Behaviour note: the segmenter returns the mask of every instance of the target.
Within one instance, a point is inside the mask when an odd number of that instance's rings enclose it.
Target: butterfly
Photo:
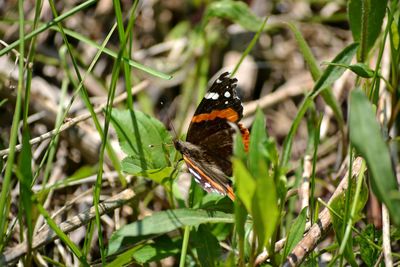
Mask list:
[[[174,140],[174,147],[181,153],[190,173],[191,173],[195,180],[205,191],[218,193],[229,197],[233,201],[235,197],[230,177],[232,176],[232,167],[231,158],[233,151],[233,136],[237,129],[241,132],[245,150],[248,151],[249,139],[249,130],[239,123],[243,115],[243,108],[242,103],[236,91],[237,83],[237,79],[229,77],[229,72],[225,72],[217,78],[207,92],[197,108],[191,120],[187,134],[186,141]]]

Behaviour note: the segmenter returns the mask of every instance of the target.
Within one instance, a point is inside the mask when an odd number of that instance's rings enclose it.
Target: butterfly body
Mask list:
[[[242,104],[236,92],[236,85],[237,79],[228,77],[229,73],[226,72],[220,75],[218,79],[214,82],[197,108],[188,129],[186,141],[174,140],[175,147],[181,154],[196,182],[200,184],[205,191],[218,193],[227,196],[233,200],[235,198],[232,187],[232,182],[229,177],[232,176],[232,167],[231,158],[233,151],[233,134],[239,130],[243,137],[245,148],[248,148],[249,134],[248,130],[239,123],[243,115],[243,109]]]

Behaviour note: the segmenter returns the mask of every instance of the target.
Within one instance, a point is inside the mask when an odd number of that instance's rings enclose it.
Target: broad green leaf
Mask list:
[[[205,210],[181,209],[174,210],[168,210],[156,213],[130,224],[124,226],[113,234],[110,240],[108,251],[108,255],[116,253],[128,244],[132,245],[134,240],[136,242],[158,234],[163,234],[175,230],[184,226],[194,226],[205,223],[233,223],[234,219],[232,214],[228,214],[221,212],[212,212]]]
[[[113,108],[111,121],[117,133],[121,148],[129,156],[124,162],[127,171],[132,174],[140,174],[146,176],[145,172],[149,170],[158,170],[170,166],[169,158],[173,156],[173,147],[166,144],[172,144],[172,138],[161,122],[139,111],[119,110]]]
[[[285,259],[292,250],[300,240],[301,240],[304,233],[307,216],[307,207],[305,207],[300,213],[293,223],[288,233],[286,241],[282,258]]]
[[[262,24],[262,20],[251,12],[250,8],[243,2],[235,1],[226,0],[222,1],[216,1],[209,4],[205,13],[205,21],[207,21],[213,17],[217,17],[221,18],[228,19],[240,25],[244,28],[251,31],[255,32],[259,29],[261,24]]]
[[[191,236],[191,246],[195,248],[197,252],[198,258],[200,262],[202,267],[211,267],[215,266],[216,261],[221,255],[221,248],[218,241],[214,235],[210,231],[206,225],[199,225],[198,229],[192,232]]]
[[[366,160],[369,172],[371,173],[371,183],[372,189],[379,200],[383,202],[388,208],[390,212],[392,220],[398,225],[400,225],[400,195],[397,182],[393,172],[389,150],[381,134],[380,127],[375,118],[375,114],[370,103],[365,95],[360,89],[352,90],[350,101],[350,117],[349,122],[350,140],[352,144],[361,156]]]
[[[385,16],[387,4],[387,0],[350,0],[348,3],[348,14],[349,18],[350,26],[353,36],[355,42],[360,42],[360,49],[363,50],[363,54],[360,58],[362,62],[368,54],[370,50],[373,46],[381,31],[383,20]]]
[[[121,164],[122,166],[122,170],[127,173],[145,176],[146,177],[160,184],[164,183],[166,180],[170,178],[170,175],[173,170],[173,167],[167,167],[156,169],[147,169],[146,171],[142,171],[140,167],[137,165],[137,161],[133,158],[131,157],[127,157],[122,160]]]

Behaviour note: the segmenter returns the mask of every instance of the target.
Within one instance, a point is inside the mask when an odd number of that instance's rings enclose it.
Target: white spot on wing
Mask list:
[[[223,82],[219,79],[217,79],[216,82],[218,84],[222,83]]]
[[[193,175],[196,182],[200,184],[201,184],[201,180],[202,180],[201,176],[191,168],[188,168],[189,172]]]
[[[217,100],[219,98],[219,94],[215,92],[208,92],[205,96],[204,98],[207,99]]]
[[[226,91],[224,94],[225,97],[227,98],[231,97],[231,95],[229,91]]]
[[[226,106],[229,102],[230,101],[225,101]]]
[[[204,182],[204,186],[207,190],[207,188],[211,188],[211,184],[207,182],[205,184]]]

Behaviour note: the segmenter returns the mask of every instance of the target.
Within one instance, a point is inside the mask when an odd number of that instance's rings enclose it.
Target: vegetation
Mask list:
[[[239,1],[102,1],[88,0],[79,4],[73,1],[19,1],[0,1],[0,113],[0,266],[21,264],[25,266],[295,266],[397,266],[400,262],[399,122],[400,100],[400,8],[397,0]],[[251,131],[249,150],[245,151],[240,135],[234,137],[233,176],[236,200],[203,191],[188,174],[172,141],[177,138],[184,139],[187,127],[195,108],[218,73],[229,71],[239,80],[238,89],[244,104],[244,123]]]

